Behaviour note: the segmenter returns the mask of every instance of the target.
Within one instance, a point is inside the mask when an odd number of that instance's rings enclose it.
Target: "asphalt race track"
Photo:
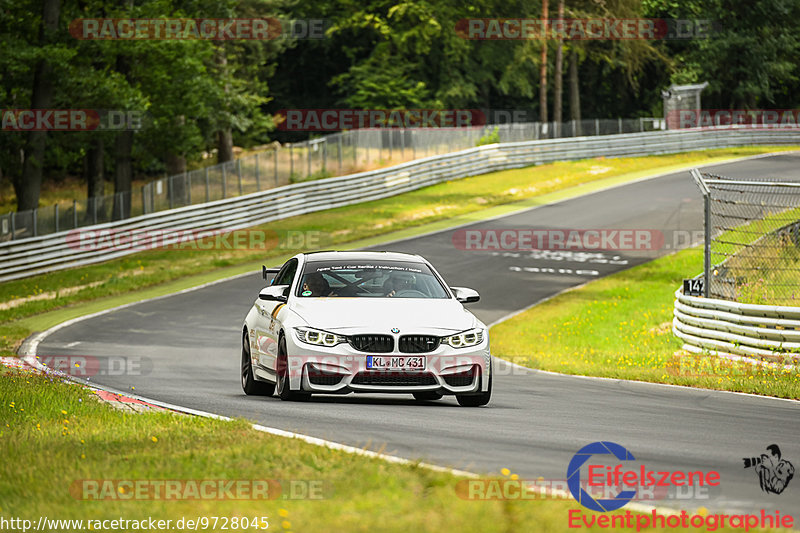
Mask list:
[[[570,458],[584,445],[604,439],[624,446],[650,470],[719,471],[723,484],[687,500],[667,500],[654,502],[668,508],[694,510],[701,506],[728,511],[779,510],[800,520],[800,473],[781,496],[762,493],[754,469],[743,469],[742,457],[760,456],[768,444],[779,443],[784,457],[800,469],[800,403],[732,394],[620,381],[591,379],[509,369],[495,376],[493,399],[487,408],[460,408],[453,398],[419,405],[409,396],[316,396],[308,403],[287,403],[275,398],[245,397],[239,379],[241,322],[263,284],[259,272],[249,276],[212,285],[202,289],[136,305],[72,324],[51,334],[39,346],[38,355],[121,355],[142,361],[143,375],[97,376],[92,381],[124,391],[134,386],[139,395],[196,409],[250,420],[269,426],[432,463],[486,473],[506,467],[524,479],[564,479]],[[560,291],[670,252],[677,239],[702,228],[702,196],[686,171],[643,181],[474,225],[481,229],[587,229],[618,228],[662,230],[666,246],[654,251],[552,256],[460,250],[453,245],[452,230],[385,245],[381,249],[417,253],[429,259],[452,285],[476,288],[483,299],[469,308],[487,324]],[[800,180],[800,153],[718,165],[708,170],[736,178],[763,177]]]

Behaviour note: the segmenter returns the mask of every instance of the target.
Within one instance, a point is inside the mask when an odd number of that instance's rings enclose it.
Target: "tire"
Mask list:
[[[279,340],[278,351],[276,363],[276,387],[279,398],[283,401],[305,401],[309,399],[312,394],[298,391],[292,391],[290,387],[287,350],[285,337],[281,336]]]
[[[256,380],[253,373],[251,356],[247,332],[243,334],[241,365],[241,382],[243,390],[246,395],[266,396],[270,396],[274,393],[275,385],[271,383]]]
[[[423,392],[417,392],[413,393],[415,400],[420,401],[433,401],[441,399],[443,395],[437,392],[433,391],[427,391]]]
[[[486,392],[482,392],[478,394],[462,395],[456,395],[457,402],[463,407],[478,407],[487,405],[491,399],[492,387],[492,376],[491,373],[488,383],[488,389]]]

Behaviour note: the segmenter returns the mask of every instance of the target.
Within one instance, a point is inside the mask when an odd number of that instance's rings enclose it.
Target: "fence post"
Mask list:
[[[710,202],[710,190],[708,194],[704,194],[704,275],[704,296],[708,299],[710,292],[710,287],[711,283],[710,274],[710,247],[711,235],[710,212],[711,207]]]
[[[146,186],[142,184],[141,188],[141,192],[142,206],[143,211],[142,214],[147,214],[146,203],[146,193],[145,195]]]
[[[206,202],[210,202],[209,172],[208,167],[205,167],[205,192]]]
[[[38,208],[33,210],[32,209],[33,228],[32,226],[33,231],[33,235],[34,237],[38,235]]]
[[[226,179],[227,181],[226,165],[227,164],[223,163],[219,166],[221,166],[222,174],[222,198],[225,199],[227,195],[227,188]]]
[[[710,286],[711,282],[710,275],[710,247],[711,235],[710,212],[710,190],[699,172],[696,168],[691,170],[691,175],[703,194],[704,204],[704,296],[708,299],[710,292]]]
[[[600,119],[595,119],[595,131],[596,131],[595,135],[599,136],[600,135],[599,120]]]
[[[623,133],[622,124],[622,120],[619,116],[618,118],[618,125],[619,133],[621,134]]]
[[[639,127],[639,132],[643,132],[644,130],[644,125],[643,127],[644,120],[643,118],[639,118],[639,123],[640,129]]]
[[[76,229],[78,224],[77,205],[77,200],[73,199],[73,228]],[[13,221],[13,216],[12,219]]]
[[[54,206],[55,229],[55,233],[59,233],[59,205],[57,202]]]
[[[312,159],[311,152],[312,152],[311,148],[311,144],[310,140],[305,142],[307,154],[307,170],[306,177],[310,177],[312,173],[311,172],[311,157]]]
[[[192,205],[191,186],[191,178],[189,174],[185,170],[184,176],[186,195],[187,205]]]
[[[342,133],[337,134],[338,146],[338,172],[340,175],[342,171],[343,161],[343,156],[342,152],[343,148]]]
[[[274,179],[275,185],[277,188],[279,181],[278,158],[278,156],[279,151],[278,147],[275,147],[274,152],[273,162],[274,170]]]
[[[256,186],[256,190],[259,191],[261,190],[260,185],[259,164],[259,155],[257,152],[254,159],[255,161],[255,174]]]
[[[289,181],[291,182],[292,178],[294,174],[293,163],[293,144],[289,144],[290,169]]]
[[[168,201],[169,209],[173,209],[173,177],[167,177],[167,189]]]
[[[328,140],[323,137],[322,148],[323,152],[322,153],[323,162],[322,163],[322,169],[323,173],[326,171],[327,167],[327,157],[328,145],[327,141]]]
[[[237,170],[238,182],[239,196],[243,195],[242,177],[241,158],[237,159]]]
[[[15,222],[16,214],[12,212],[10,215],[11,225],[11,240],[14,240],[15,236],[15,230],[16,232],[15,226]]]

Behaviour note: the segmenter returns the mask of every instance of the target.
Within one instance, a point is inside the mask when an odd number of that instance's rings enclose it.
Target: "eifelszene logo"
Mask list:
[[[617,443],[605,441],[598,441],[582,447],[572,458],[567,468],[567,485],[572,496],[583,506],[594,511],[605,512],[620,509],[636,497],[639,491],[659,488],[680,487],[691,491],[703,487],[720,485],[720,473],[715,471],[653,471],[644,464],[629,463],[636,460],[632,453]],[[614,458],[621,463],[613,466],[600,464]],[[586,483],[581,480],[582,467],[587,476]],[[605,458],[595,456],[612,456]],[[622,462],[628,463],[627,467]]]
[[[789,461],[782,459],[782,455],[778,444],[772,444],[766,447],[768,454],[762,454],[758,457],[743,458],[744,466],[745,469],[753,467],[758,476],[761,490],[768,493],[780,494],[784,491],[793,477],[795,469]]]

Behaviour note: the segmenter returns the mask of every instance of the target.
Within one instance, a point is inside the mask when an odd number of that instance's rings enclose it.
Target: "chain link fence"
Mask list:
[[[284,185],[320,178],[345,175],[496,142],[502,143],[581,136],[604,135],[652,131],[664,128],[662,119],[641,118],[637,119],[595,119],[557,123],[514,123],[466,128],[358,129],[329,135],[304,142],[272,146],[235,160],[155,180],[132,191],[78,201],[66,202],[33,210],[0,215],[0,242],[45,235],[165,210],[243,195]]]
[[[738,180],[722,176],[694,171],[694,177],[703,192],[705,203],[706,238],[705,261],[706,296],[743,303],[789,306],[800,306],[800,182],[761,180]]]

